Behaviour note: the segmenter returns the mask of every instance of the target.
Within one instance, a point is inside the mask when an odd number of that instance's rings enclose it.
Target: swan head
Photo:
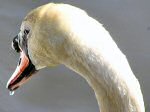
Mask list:
[[[20,56],[19,61],[17,67],[15,71],[9,80],[7,84],[7,88],[11,91],[15,90],[23,84],[28,81],[33,74],[40,69],[45,68],[43,67],[55,66],[59,64],[59,59],[60,58],[55,55],[60,51],[60,46],[62,42],[61,38],[56,40],[60,41],[58,42],[54,42],[56,37],[60,37],[60,35],[61,35],[56,27],[57,26],[56,21],[57,16],[56,13],[49,11],[45,11],[50,7],[54,5],[55,4],[48,4],[50,5],[43,6],[36,9],[30,12],[24,19],[21,25],[20,31],[17,36],[13,39],[12,43],[12,47],[16,52],[20,53]],[[59,44],[58,46],[55,44]]]

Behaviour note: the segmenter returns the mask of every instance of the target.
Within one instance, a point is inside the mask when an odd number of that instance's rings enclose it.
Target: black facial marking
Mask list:
[[[18,35],[15,37],[14,38],[12,42],[12,46],[15,51],[19,53],[21,51],[19,47],[18,39]]]

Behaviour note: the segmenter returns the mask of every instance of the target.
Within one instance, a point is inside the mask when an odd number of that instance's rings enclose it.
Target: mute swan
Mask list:
[[[134,75],[132,71],[124,54],[120,50],[109,34],[98,21],[87,15],[85,11],[73,6],[65,4],[58,4],[50,3],[35,9],[28,14],[23,21],[21,26],[20,33],[13,39],[12,46],[16,51],[20,53],[20,59],[17,67],[14,73],[7,83],[7,87],[10,91],[14,91],[29,79],[35,71],[39,70],[45,67],[56,66],[59,64],[64,64],[64,65],[78,73],[87,80],[88,84],[92,87],[95,93],[98,103],[101,112],[145,112],[143,97],[141,91],[139,83],[137,79]]]

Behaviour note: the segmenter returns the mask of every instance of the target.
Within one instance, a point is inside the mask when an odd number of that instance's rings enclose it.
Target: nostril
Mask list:
[[[21,62],[21,58],[20,58],[18,63],[18,67],[19,66]]]

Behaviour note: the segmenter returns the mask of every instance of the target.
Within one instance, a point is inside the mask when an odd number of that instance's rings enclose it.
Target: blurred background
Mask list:
[[[48,3],[53,1],[50,0],[0,0],[0,112],[99,112],[97,102],[93,91],[88,85],[86,81],[81,77],[72,71],[62,65],[58,67],[49,69],[44,69],[39,72],[26,84],[16,91],[14,95],[10,96],[8,91],[5,87],[8,80],[14,71],[16,67],[18,61],[19,55],[14,52],[11,48],[11,42],[13,38],[19,31],[22,20],[29,11],[39,6]],[[150,0],[52,0],[55,2],[67,3],[81,8],[87,11],[89,15],[101,22],[110,33],[120,48],[126,55],[128,59],[132,69],[134,73],[139,80],[144,97],[145,103],[146,108],[148,112],[150,111],[150,98],[149,94],[150,90],[150,44],[150,6]]]

